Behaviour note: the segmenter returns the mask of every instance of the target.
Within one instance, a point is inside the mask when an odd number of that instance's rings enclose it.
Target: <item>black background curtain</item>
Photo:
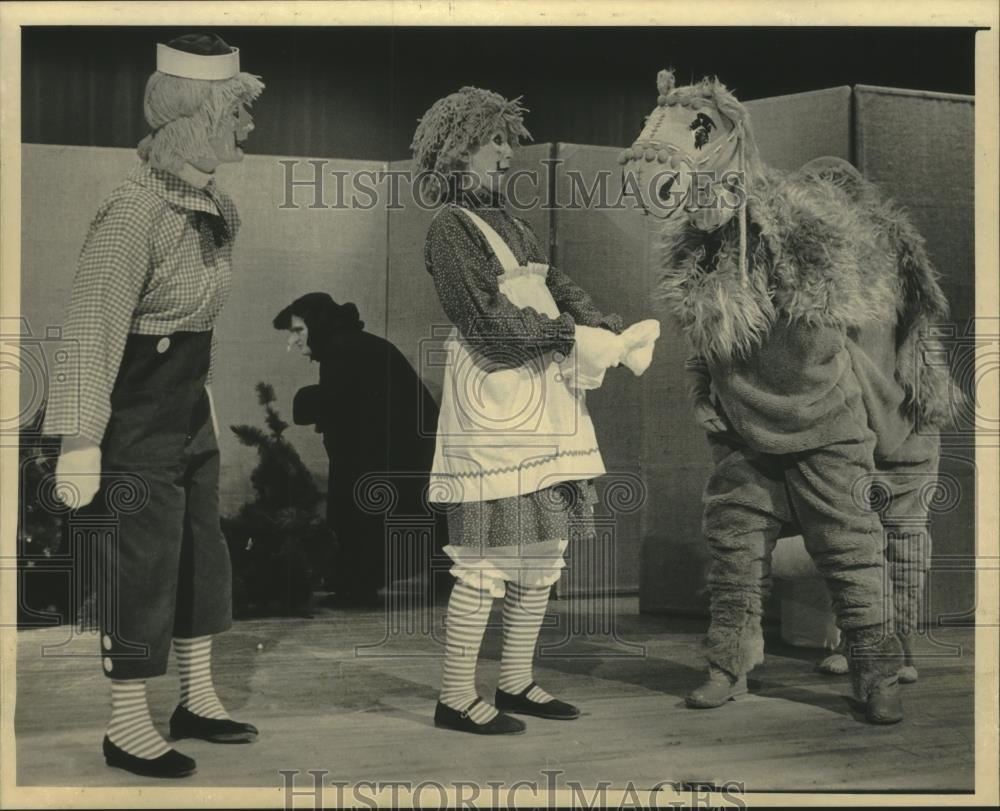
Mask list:
[[[530,111],[526,121],[535,141],[618,146],[630,145],[656,101],[655,76],[660,67],[675,67],[679,84],[714,72],[743,100],[856,83],[970,94],[974,93],[974,33],[972,29],[892,28],[517,28],[219,27],[211,29],[241,49],[242,69],[262,76],[268,89],[254,108],[256,128],[248,147],[252,153],[385,160],[406,158],[417,119],[434,100],[465,85],[483,86],[509,97],[521,96]],[[155,67],[155,44],[193,29],[169,27],[27,27],[22,29],[22,138],[24,142],[119,147],[133,147],[147,132],[142,113],[143,84]]]

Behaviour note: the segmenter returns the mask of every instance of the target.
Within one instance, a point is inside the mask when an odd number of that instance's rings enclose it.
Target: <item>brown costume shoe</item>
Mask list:
[[[894,724],[903,720],[903,711],[898,676],[884,679],[874,686],[868,696],[866,708],[866,717],[869,723],[876,724]]]
[[[900,722],[904,716],[900,692],[898,672],[902,664],[902,648],[895,634],[887,635],[879,628],[874,627],[850,631],[846,635],[846,650],[848,654],[855,697],[866,704],[866,718],[870,724],[891,724]]]
[[[688,707],[701,709],[718,707],[748,692],[746,674],[742,674],[735,680],[724,670],[710,665],[708,680],[686,696],[685,701]]]
[[[918,672],[914,664],[912,648],[913,646],[911,634],[897,633],[903,651],[904,663],[898,673],[900,684],[911,684],[917,682],[918,678]]]

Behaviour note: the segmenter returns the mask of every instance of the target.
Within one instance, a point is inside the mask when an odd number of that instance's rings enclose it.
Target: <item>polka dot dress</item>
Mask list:
[[[619,316],[601,314],[586,292],[553,268],[546,281],[561,313],[553,320],[529,308],[517,309],[499,294],[497,278],[504,270],[479,230],[453,206],[439,212],[430,229],[425,247],[425,260],[446,314],[465,337],[475,334],[477,323],[496,315],[503,305],[504,322],[522,351],[536,357],[550,351],[571,352],[575,325],[600,326],[619,332],[622,326]],[[508,547],[568,539],[592,519],[596,495],[591,481],[566,482],[528,494],[506,498],[456,504],[448,509],[449,544],[467,547]],[[470,206],[505,241],[520,264],[548,261],[528,224],[516,220],[502,208],[502,199],[497,198]]]

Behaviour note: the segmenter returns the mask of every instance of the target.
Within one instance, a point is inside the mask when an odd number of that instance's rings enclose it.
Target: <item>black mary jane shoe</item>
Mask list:
[[[196,738],[215,743],[223,743],[236,744],[253,742],[258,737],[258,729],[252,725],[227,719],[209,719],[195,714],[179,704],[171,717],[169,724],[171,737],[175,739],[188,738]]]
[[[491,720],[482,724],[475,722],[469,715],[469,711],[483,700],[478,698],[464,711],[455,710],[439,701],[436,706],[434,718],[435,727],[486,735],[518,734],[525,732],[526,726],[522,721],[501,712]]]
[[[495,697],[495,705],[500,711],[525,714],[552,720],[574,720],[580,717],[581,712],[576,706],[554,699],[547,702],[537,702],[528,698],[527,693],[537,686],[533,681],[519,694],[508,693],[498,688]]]
[[[137,775],[160,778],[183,778],[196,772],[196,764],[194,760],[172,749],[156,758],[144,758],[133,755],[120,748],[105,735],[103,742],[103,753],[108,766],[122,769]]]

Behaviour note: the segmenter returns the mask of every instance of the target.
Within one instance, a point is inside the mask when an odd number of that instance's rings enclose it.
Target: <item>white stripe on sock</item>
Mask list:
[[[449,600],[446,618],[446,649],[440,697],[441,702],[456,710],[466,710],[478,698],[475,682],[476,666],[493,599],[489,594],[477,590],[461,581],[456,581]],[[493,706],[485,702],[479,702],[469,713],[469,717],[478,724],[487,723],[499,714]]]
[[[534,685],[525,696],[530,700],[539,703],[546,703],[555,699],[540,687],[538,685]]]
[[[468,716],[476,723],[481,725],[487,723],[495,718],[499,713],[494,706],[484,701],[481,701],[468,711]]]
[[[203,636],[189,639],[174,638],[173,642],[177,658],[181,687],[180,704],[194,714],[208,719],[230,719],[217,696],[212,679],[211,670],[211,654],[212,636]]]
[[[122,750],[137,757],[153,759],[170,751],[171,747],[153,725],[147,702],[145,680],[120,681],[113,679],[111,683],[112,705],[112,712],[107,731],[108,739]]]
[[[516,695],[525,690],[533,680],[532,669],[535,648],[550,593],[550,586],[530,588],[510,581],[507,585],[503,608],[503,622],[504,634],[499,681],[498,687],[505,692]]]

